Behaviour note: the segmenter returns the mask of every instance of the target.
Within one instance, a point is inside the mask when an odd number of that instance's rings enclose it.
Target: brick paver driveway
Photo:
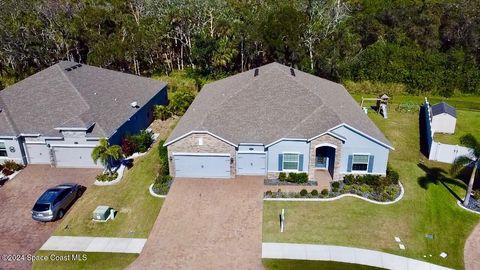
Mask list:
[[[261,258],[262,224],[262,199],[263,177],[238,177],[232,180],[196,179],[176,179],[163,205],[154,227],[140,256],[129,268],[134,269],[262,269]]]
[[[0,255],[9,254],[34,254],[49,237],[53,231],[60,222],[43,223],[32,220],[30,211],[33,205],[40,195],[49,187],[66,182],[75,182],[87,187],[93,184],[95,177],[100,171],[97,169],[59,169],[41,165],[28,165],[20,174],[0,188]],[[0,269],[30,269],[32,265],[28,262],[4,262],[0,256]]]

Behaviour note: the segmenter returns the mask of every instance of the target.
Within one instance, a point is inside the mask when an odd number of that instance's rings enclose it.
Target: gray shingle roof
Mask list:
[[[390,145],[390,143],[370,119],[365,115],[360,107],[348,93],[342,85],[296,70],[293,76],[289,67],[276,63],[272,63],[258,68],[258,76],[254,76],[255,71],[251,70],[205,85],[178,124],[168,139],[167,144],[187,133],[193,131],[208,131],[235,144],[244,143],[261,143],[266,145],[283,138],[296,138],[309,139],[322,133],[338,125],[345,123],[385,144]]]
[[[432,106],[432,115],[434,116],[439,114],[446,113],[456,118],[456,109],[448,104],[444,102],[442,102]]]
[[[87,65],[82,65],[72,62],[62,61],[23,80],[5,89],[0,92],[0,106],[3,110],[0,114],[0,135],[39,134],[47,136],[60,136],[59,131],[54,129],[59,127],[80,128],[88,128],[95,122],[92,132],[88,135],[94,137],[101,136],[109,137],[122,124],[133,115],[137,109],[131,107],[130,102],[137,101],[140,107],[166,86],[164,82]],[[77,66],[73,69],[68,69]]]

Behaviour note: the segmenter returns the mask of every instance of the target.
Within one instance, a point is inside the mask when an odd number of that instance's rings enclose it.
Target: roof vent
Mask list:
[[[254,72],[254,77],[258,76],[259,74],[259,70],[257,67]]]
[[[292,76],[295,76],[295,70],[292,68],[290,68],[290,72]]]
[[[133,102],[129,105],[133,108],[138,108],[138,103],[135,101]]]

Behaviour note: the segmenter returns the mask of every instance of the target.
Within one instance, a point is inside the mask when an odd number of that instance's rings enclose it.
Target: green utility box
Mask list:
[[[99,221],[106,221],[110,214],[111,208],[108,206],[103,206],[101,205],[96,208],[93,213],[93,219]]]

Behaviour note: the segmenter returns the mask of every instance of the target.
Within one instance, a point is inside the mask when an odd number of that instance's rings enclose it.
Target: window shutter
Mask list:
[[[368,171],[370,174],[373,170],[374,160],[374,156],[372,155],[370,156],[369,157]]]
[[[303,162],[304,156],[305,155],[301,154],[299,156],[299,171],[303,171]]]
[[[348,156],[347,171],[347,172],[351,172],[352,170],[353,157],[354,156],[350,155]]]
[[[278,171],[282,171],[283,170],[282,166],[283,168],[283,154],[279,154],[278,157]]]

